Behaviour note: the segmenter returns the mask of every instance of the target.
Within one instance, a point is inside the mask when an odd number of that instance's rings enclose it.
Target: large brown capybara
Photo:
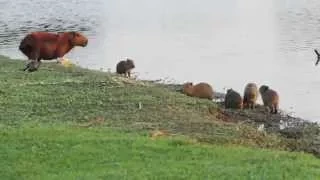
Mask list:
[[[232,89],[228,89],[226,94],[225,97],[225,108],[228,109],[242,109],[243,107],[243,103],[241,95],[239,93]]]
[[[126,78],[127,77],[131,77],[131,71],[134,67],[135,69],[135,65],[133,60],[128,58],[125,60],[123,60],[118,63],[116,67],[116,70],[118,74],[124,74]]]
[[[72,32],[61,32],[57,33],[45,32],[33,32],[25,36],[20,42],[19,49],[23,54],[27,56],[29,60],[37,62],[32,62],[26,65],[26,66],[23,70],[27,70],[31,72],[37,70],[42,60],[49,60],[61,58],[76,46],[85,47],[88,43],[88,39],[83,35],[78,32],[70,31]]]
[[[249,108],[254,109],[256,104],[257,99],[259,94],[258,90],[258,86],[254,83],[248,83],[245,87],[243,101],[243,107],[245,108]]]
[[[213,100],[214,96],[214,92],[212,86],[207,83],[201,82],[195,85],[194,86],[192,82],[188,82],[184,84],[183,83],[183,87],[182,92],[187,95],[192,97],[196,97],[206,99]]]
[[[262,85],[259,89],[259,91],[261,95],[263,102],[264,106],[270,108],[270,112],[276,114],[277,114],[279,106],[279,97],[278,93],[274,90],[270,89],[269,86],[266,85]]]

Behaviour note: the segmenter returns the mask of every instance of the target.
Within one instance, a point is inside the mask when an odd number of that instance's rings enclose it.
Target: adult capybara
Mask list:
[[[241,95],[239,93],[232,89],[228,89],[226,94],[225,97],[225,108],[227,109],[231,108],[229,109],[242,109],[243,105],[243,103]]]
[[[25,36],[20,42],[19,49],[23,54],[27,56],[29,60],[34,61],[38,61],[37,63],[33,62],[27,64],[25,68],[23,69],[24,71],[28,69],[29,71],[33,71],[37,70],[41,62],[41,60],[45,60],[60,59],[72,49],[76,46],[84,47],[88,44],[88,40],[85,36],[78,32],[70,31],[72,32],[61,32],[57,33],[45,32],[33,32]],[[33,64],[37,64],[38,66],[34,68]]]
[[[259,92],[258,91],[258,86],[254,83],[248,83],[245,87],[243,101],[243,107],[245,108],[249,108],[254,109],[255,107]]]
[[[196,97],[201,98],[212,100],[214,97],[214,92],[212,86],[207,83],[201,82],[195,85],[194,86],[192,82],[188,82],[184,84],[183,83],[183,87],[182,92],[187,95],[192,97]]]
[[[261,95],[263,102],[264,106],[265,106],[271,109],[270,112],[276,114],[278,111],[279,101],[279,97],[278,93],[274,90],[270,89],[269,86],[265,85],[262,85],[259,89],[259,91]]]
[[[127,77],[131,77],[131,71],[134,67],[135,69],[135,65],[133,60],[128,58],[125,60],[123,60],[118,63],[116,67],[116,70],[118,74],[123,74]]]

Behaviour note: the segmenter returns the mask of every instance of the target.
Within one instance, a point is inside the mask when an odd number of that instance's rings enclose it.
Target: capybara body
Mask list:
[[[40,60],[50,60],[54,59],[61,58],[76,46],[80,46],[84,47],[88,44],[88,39],[83,35],[78,32],[71,32],[62,32],[58,33],[44,32],[33,32],[25,36],[20,42],[19,49],[23,54],[27,56],[29,60],[38,61],[37,63],[29,63],[24,70],[31,68],[32,64],[37,64],[38,67],[33,67],[36,71],[40,64]]]
[[[133,60],[128,58],[125,60],[123,60],[118,63],[116,67],[116,70],[118,74],[123,74],[127,77],[131,77],[131,71],[134,67],[135,69],[135,65]]]
[[[243,105],[243,103],[241,95],[239,93],[232,89],[228,89],[226,94],[225,97],[225,108],[228,109],[242,109]]]
[[[214,92],[212,86],[207,83],[203,82],[201,82],[195,85],[194,86],[192,82],[188,82],[183,85],[183,87],[182,92],[187,95],[192,97],[196,97],[206,99],[212,100],[214,97]]]
[[[243,101],[243,107],[245,108],[249,108],[254,109],[255,107],[259,92],[258,91],[258,86],[254,83],[248,83],[245,87]]]
[[[278,93],[274,90],[270,89],[269,86],[265,85],[262,85],[259,89],[259,91],[261,95],[264,106],[270,108],[270,112],[276,114],[278,112],[279,104],[279,97]]]

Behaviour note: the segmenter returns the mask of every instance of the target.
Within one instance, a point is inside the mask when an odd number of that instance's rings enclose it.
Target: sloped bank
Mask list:
[[[285,145],[287,150],[308,152],[320,157],[320,125],[316,123],[305,120],[303,118],[290,116],[289,114],[282,110],[277,114],[269,114],[266,110],[262,105],[258,104],[255,110],[235,110],[225,109],[223,100],[225,93],[217,92],[215,97],[217,102],[219,115],[224,121],[239,124],[246,124],[254,127],[260,131],[264,132],[268,134],[273,134],[278,136],[282,138],[282,141]],[[157,81],[149,81],[155,83],[156,83],[160,86],[165,87],[174,91],[181,92],[182,84],[164,84]]]
[[[248,112],[234,111],[226,111],[217,103],[207,100],[192,98],[176,92],[178,87],[154,82],[129,79],[123,78],[111,73],[90,70],[72,66],[66,68],[54,63],[43,63],[38,71],[34,73],[29,73],[21,71],[24,62],[0,56],[0,126],[4,127],[11,126],[23,126],[27,124],[35,124],[53,125],[61,123],[73,126],[90,127],[95,126],[118,129],[119,130],[139,132],[157,130],[165,131],[171,135],[185,135],[203,142],[228,145],[240,145],[253,147],[279,149],[300,150],[311,152],[311,144],[317,146],[315,141],[307,137],[303,130],[303,137],[299,136],[294,138],[288,137],[278,131],[269,131],[268,124],[266,132],[257,130],[256,126],[260,126],[260,122],[266,115],[257,112],[252,115]],[[312,138],[320,133],[307,130]]]

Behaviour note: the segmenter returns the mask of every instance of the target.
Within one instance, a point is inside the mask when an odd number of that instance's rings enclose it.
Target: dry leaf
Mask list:
[[[66,58],[62,58],[62,60],[60,61],[63,66],[66,67],[71,67],[73,64],[70,60]]]
[[[157,130],[152,132],[151,133],[151,138],[154,139],[158,137],[165,136],[169,135],[168,134],[168,133],[163,131]]]

